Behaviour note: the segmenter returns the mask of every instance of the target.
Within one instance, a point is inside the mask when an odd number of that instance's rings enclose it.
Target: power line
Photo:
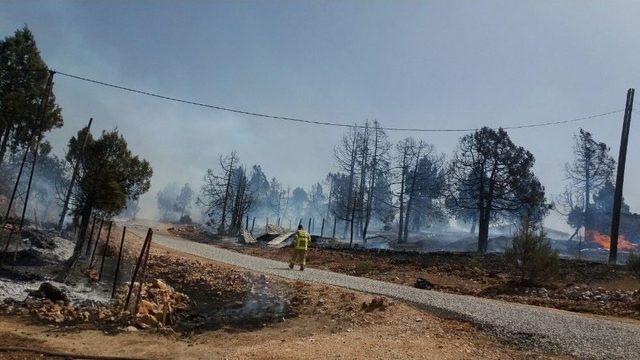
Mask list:
[[[175,102],[223,111],[264,118],[301,123],[328,126],[351,128],[364,128],[364,125],[319,121],[282,116],[272,115],[243,110],[209,104],[188,100],[172,97],[151,92],[127,87],[59,71],[53,71],[57,74],[78,80],[139,94]],[[503,127],[504,130],[541,127],[557,125],[588,120],[623,112],[624,108],[603,113],[565,120]],[[392,131],[427,132],[471,132],[479,129],[477,128],[414,128],[392,127],[382,127],[383,130]]]

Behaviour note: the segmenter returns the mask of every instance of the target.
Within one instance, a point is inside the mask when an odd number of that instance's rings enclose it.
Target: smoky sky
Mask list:
[[[187,99],[251,111],[316,120],[349,123],[378,119],[384,126],[436,128],[473,128],[485,125],[494,127],[563,120],[624,108],[626,89],[640,84],[640,3],[628,1],[585,2],[581,1],[271,1],[215,2],[193,1],[4,1],[0,3],[0,35],[7,36],[25,23],[33,30],[45,60],[53,69]],[[68,139],[93,116],[93,132],[116,128],[124,134],[134,152],[149,160],[154,170],[151,190],[142,200],[142,215],[155,216],[154,194],[168,182],[189,183],[197,190],[207,167],[216,167],[218,156],[236,149],[244,165],[261,164],[268,177],[276,176],[286,185],[308,187],[334,169],[333,149],[345,129],[287,123],[177,104],[58,77],[54,90],[65,117],[65,126],[47,136],[61,155]],[[555,127],[509,131],[514,142],[529,149],[536,157],[535,171],[551,195],[560,192],[567,183],[562,169],[571,158],[572,136],[581,126],[609,145],[617,159],[622,113],[609,116]],[[639,128],[634,118],[631,129],[625,196],[633,211],[640,209]],[[390,133],[392,141],[411,135],[433,143],[439,152],[451,155],[462,133]],[[562,221],[552,216],[549,223],[556,226]]]

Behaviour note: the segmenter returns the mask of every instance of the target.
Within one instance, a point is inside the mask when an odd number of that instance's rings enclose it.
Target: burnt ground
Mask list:
[[[571,311],[636,319],[640,319],[640,280],[636,278],[623,266],[611,266],[607,264],[582,260],[560,259],[560,277],[542,286],[531,286],[521,283],[513,267],[506,263],[502,254],[490,254],[483,256],[472,253],[439,252],[431,253],[374,249],[350,249],[342,247],[312,246],[308,253],[307,263],[311,267],[405,285],[414,286],[418,278],[428,279],[434,286],[434,290],[452,293],[469,295],[555,308]],[[252,246],[240,245],[226,239],[210,237],[196,231],[170,231],[175,235],[210,243],[246,254],[284,261],[289,259],[291,250],[270,248],[260,244]]]
[[[147,358],[296,358],[314,356],[326,357],[341,354],[348,358],[486,358],[493,359],[516,358],[545,358],[552,355],[504,343],[464,322],[440,319],[404,303],[333,287],[271,277],[152,246],[146,280],[161,278],[172,288],[187,295],[189,299],[185,307],[176,312],[171,328],[140,330],[127,325],[117,302],[99,306],[95,304],[72,305],[28,298],[29,306],[12,303],[11,307],[20,309],[0,317],[0,346],[23,346],[77,353],[142,357]],[[81,263],[76,270],[73,282],[81,282],[80,275],[85,276],[84,282],[100,289],[109,289],[115,262],[114,252],[110,246],[107,251],[102,282],[98,285],[90,279],[96,275],[93,271],[85,271],[86,263]],[[128,265],[132,263],[143,241],[134,235],[126,237]],[[0,359],[32,358],[33,353],[17,352],[0,352]],[[121,274],[123,284],[130,278],[129,266]],[[121,234],[115,229],[112,236]],[[83,312],[91,312],[86,318]]]

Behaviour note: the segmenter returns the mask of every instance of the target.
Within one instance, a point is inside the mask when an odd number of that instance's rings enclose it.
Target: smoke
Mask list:
[[[61,208],[61,196],[65,193],[68,180],[68,168],[65,162],[54,155],[46,154],[39,154],[31,183],[27,207],[25,211],[25,218],[38,223],[40,226],[51,227],[57,223]],[[19,151],[10,156],[2,166],[1,171],[5,174],[0,185],[1,191],[7,198],[7,202],[13,191],[22,159],[23,152]],[[32,158],[28,156],[17,188],[11,212],[13,216],[21,216],[28,188],[32,162]],[[6,211],[4,204],[2,211]]]
[[[275,114],[348,123],[376,118],[389,127],[465,127],[517,125],[532,122],[560,120],[622,107],[624,88],[637,63],[638,40],[629,29],[637,4],[623,4],[628,9],[605,3],[584,8],[567,2],[544,14],[544,26],[537,26],[542,18],[527,5],[486,6],[472,3],[454,10],[441,5],[413,2],[368,4],[364,6],[335,2],[309,21],[312,5],[301,3],[265,7],[196,2],[185,4],[177,14],[174,6],[156,4],[153,17],[141,17],[141,4],[124,2],[109,6],[67,3],[35,8],[20,2],[5,4],[0,17],[0,30],[7,35],[27,22],[33,29],[44,57],[53,68],[180,97]],[[63,153],[66,142],[93,115],[95,132],[118,127],[135,153],[149,160],[154,169],[151,190],[141,198],[139,217],[159,218],[155,196],[168,182],[187,183],[199,190],[205,169],[215,166],[218,155],[237,149],[245,164],[260,164],[287,186],[307,188],[333,169],[332,152],[343,130],[256,119],[160,101],[65,79],[56,80],[55,94],[64,111],[65,127],[49,135],[57,153]],[[565,184],[560,172],[571,157],[570,138],[576,127],[568,126],[512,132],[513,141],[531,150],[536,157],[535,171],[550,194],[559,193]],[[616,150],[619,131],[612,131],[620,119],[613,117],[584,124]],[[451,153],[457,143],[458,133],[424,135],[440,152]],[[640,207],[640,188],[628,181],[624,196],[635,210]],[[553,212],[544,222],[550,227],[567,230],[566,220]],[[627,169],[629,179],[640,177],[637,159],[629,158]],[[378,23],[399,24],[382,30]],[[131,37],[131,29],[139,29],[141,36]],[[188,22],[180,21],[186,13],[193,15]],[[427,46],[414,46],[424,44],[425,34],[430,34]],[[393,142],[404,134],[390,134]],[[167,31],[166,24],[181,23]],[[596,16],[598,25],[588,20]]]

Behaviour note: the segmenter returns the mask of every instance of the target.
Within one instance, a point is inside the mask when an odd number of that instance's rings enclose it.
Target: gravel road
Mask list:
[[[410,287],[310,268],[303,272],[290,270],[286,263],[247,255],[205,244],[198,243],[174,237],[154,234],[153,242],[173,249],[213,260],[246,268],[255,271],[280,276],[285,278],[324,283],[370,293],[383,295],[411,302],[429,311],[439,315],[469,321],[520,345],[528,345],[547,350],[573,355],[579,358],[594,359],[640,359],[640,325],[615,321],[553,309],[505,302],[494,300],[418,289]],[[133,228],[134,232],[144,236],[143,231]]]

